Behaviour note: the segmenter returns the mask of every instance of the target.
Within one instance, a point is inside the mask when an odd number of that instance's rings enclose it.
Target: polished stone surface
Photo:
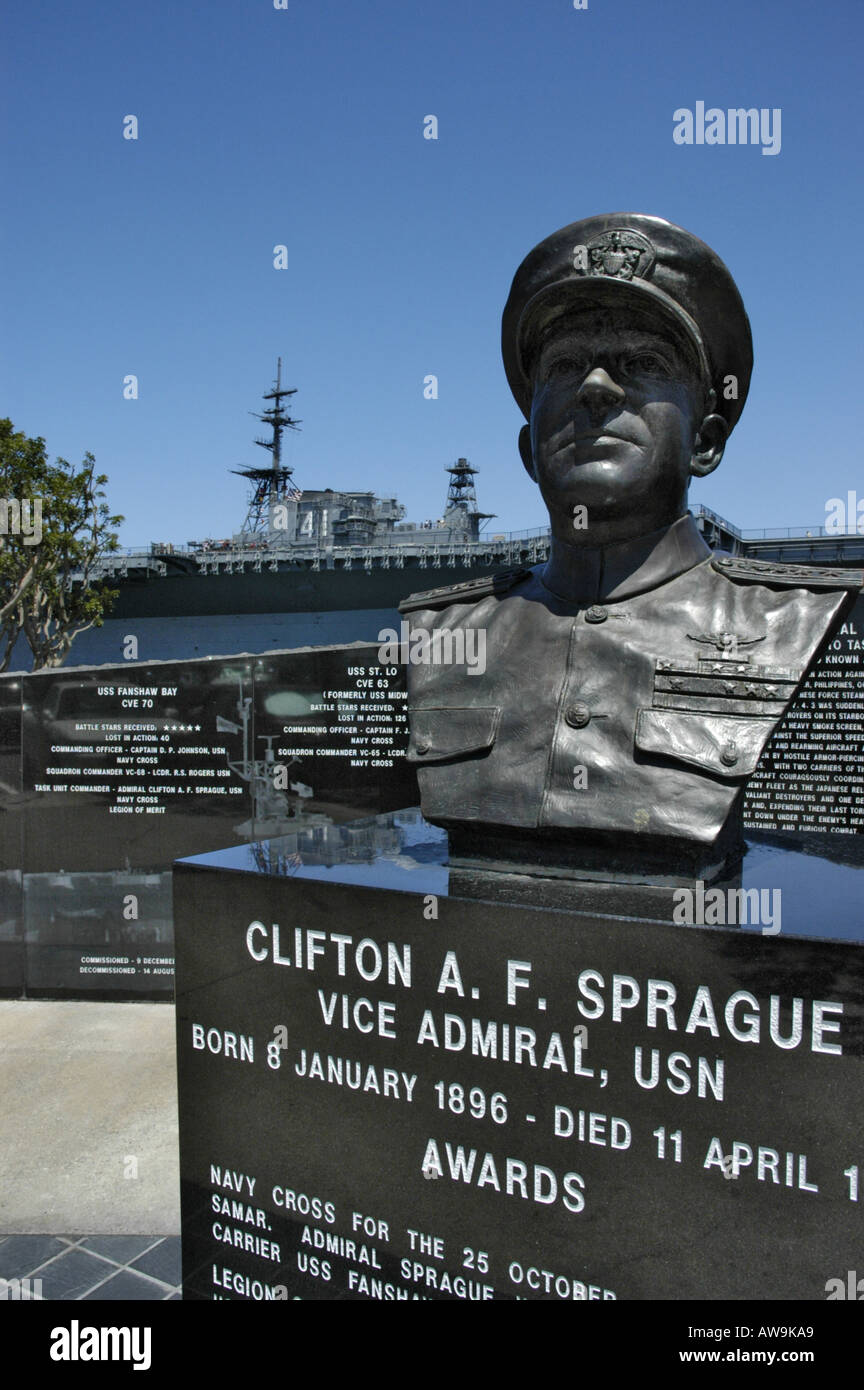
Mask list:
[[[445,863],[442,835],[409,812],[343,827],[343,852],[313,842],[240,847],[177,864],[178,982],[177,1009],[185,1298],[260,1299],[824,1300],[826,1281],[854,1266],[864,1233],[860,1205],[849,1199],[860,1159],[859,1112],[864,1097],[859,847],[847,846],[844,863],[762,842],[746,856],[744,884],[762,918],[740,927],[686,925],[634,915],[645,890],[618,889],[614,904],[585,884],[580,908],[466,897]],[[653,890],[652,910],[672,897],[670,890]]]
[[[565,883],[539,875],[453,870],[448,861],[448,834],[424,820],[418,807],[332,827],[326,846],[313,830],[288,841],[278,839],[236,846],[194,857],[189,863],[218,870],[461,898],[471,898],[671,922],[676,904],[688,905],[671,887],[583,882]],[[680,880],[693,894],[693,908],[703,901],[704,927],[733,925],[768,936],[800,937],[842,941],[864,941],[864,836],[773,835],[749,834],[740,873],[722,880],[705,890],[758,892],[746,920],[734,923],[713,919],[708,900],[700,900],[693,880]],[[779,904],[779,932],[768,918]]]
[[[172,663],[135,663],[91,669],[57,670],[0,679],[0,996],[171,999],[173,992],[173,939],[170,868],[174,858],[230,843],[314,826],[323,832],[341,820],[415,801],[417,784],[402,755],[407,738],[404,675],[372,677],[373,699],[366,672],[378,649],[361,644]]]

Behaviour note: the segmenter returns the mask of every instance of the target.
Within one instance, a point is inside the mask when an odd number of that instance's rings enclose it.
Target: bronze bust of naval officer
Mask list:
[[[434,661],[409,666],[410,757],[418,771],[424,817],[450,831],[451,862],[557,876],[661,882],[687,876],[709,879],[732,867],[742,851],[741,812],[744,788],[772,731],[858,592],[860,573],[713,556],[686,507],[689,479],[716,469],[746,399],[752,364],[750,324],[730,272],[711,249],[687,231],[655,216],[615,214],[589,218],[560,230],[536,247],[517,270],[503,315],[502,348],[509,385],[528,423],[519,434],[520,453],[549,510],[552,540],[549,561],[536,567],[412,596],[400,605],[413,629],[485,632],[486,670]]]

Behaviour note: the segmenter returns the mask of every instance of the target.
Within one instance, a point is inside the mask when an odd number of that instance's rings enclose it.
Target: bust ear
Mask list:
[[[521,428],[518,439],[519,452],[524,466],[530,477],[536,482],[536,473],[534,465],[530,431],[530,426],[527,424]]]
[[[705,476],[714,471],[722,459],[728,434],[728,428],[724,418],[716,414],[709,414],[703,419],[694,443],[690,466],[691,475]]]

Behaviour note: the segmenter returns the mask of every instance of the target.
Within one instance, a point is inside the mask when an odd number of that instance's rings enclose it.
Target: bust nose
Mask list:
[[[583,381],[577,393],[576,399],[579,404],[587,408],[592,417],[600,414],[604,414],[612,407],[620,404],[625,398],[625,392],[608,374],[603,368],[598,366],[592,369]]]

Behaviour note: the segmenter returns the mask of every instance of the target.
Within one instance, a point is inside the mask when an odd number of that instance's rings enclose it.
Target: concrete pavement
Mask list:
[[[179,1233],[179,1182],[174,1007],[168,1004],[0,1000],[0,1235],[97,1233],[101,1235],[165,1236]]]

